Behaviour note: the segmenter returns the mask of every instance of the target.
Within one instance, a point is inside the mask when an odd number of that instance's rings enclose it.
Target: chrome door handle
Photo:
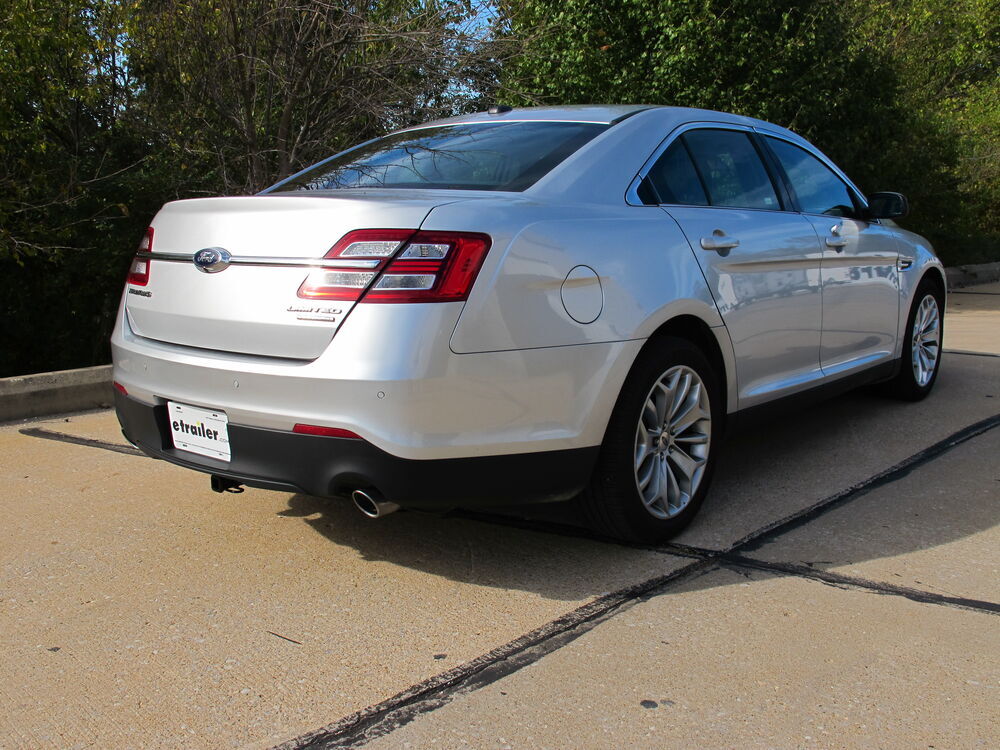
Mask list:
[[[711,237],[704,237],[700,239],[700,244],[703,249],[714,251],[727,251],[740,245],[738,239],[726,236],[721,230],[716,230]]]
[[[831,227],[830,231],[832,236],[826,238],[825,242],[826,246],[833,248],[836,252],[840,253],[848,243],[848,239],[840,237],[840,233],[842,226],[841,224],[836,224]]]

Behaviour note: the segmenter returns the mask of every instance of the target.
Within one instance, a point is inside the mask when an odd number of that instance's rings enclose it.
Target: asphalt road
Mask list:
[[[887,401],[871,391],[854,392],[731,439],[709,500],[694,525],[668,546],[638,549],[595,539],[576,527],[572,504],[494,516],[398,513],[375,522],[365,519],[346,503],[250,489],[241,494],[214,495],[205,476],[142,457],[123,442],[112,412],[92,413],[0,426],[0,655],[0,747],[351,747],[977,747],[1000,747],[1000,284],[953,294],[945,328],[947,356],[935,394],[918,405]]]

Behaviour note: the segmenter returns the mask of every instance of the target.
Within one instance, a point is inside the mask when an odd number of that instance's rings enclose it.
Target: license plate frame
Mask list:
[[[231,462],[231,451],[228,432],[228,417],[224,411],[204,408],[167,400],[168,424],[174,449],[226,462]]]

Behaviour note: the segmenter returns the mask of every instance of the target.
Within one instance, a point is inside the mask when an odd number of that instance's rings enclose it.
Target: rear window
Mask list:
[[[274,188],[272,192],[358,188],[434,188],[511,191],[520,191],[529,187],[584,144],[609,127],[605,124],[558,122],[509,122],[505,123],[477,123],[428,128],[390,135],[320,163]]]

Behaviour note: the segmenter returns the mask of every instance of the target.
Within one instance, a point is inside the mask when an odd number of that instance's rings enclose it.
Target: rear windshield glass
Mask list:
[[[609,126],[604,124],[561,122],[510,122],[506,123],[478,123],[429,128],[393,134],[320,163],[272,189],[276,192],[357,188],[436,188],[482,190],[518,191],[526,189],[575,151]]]

